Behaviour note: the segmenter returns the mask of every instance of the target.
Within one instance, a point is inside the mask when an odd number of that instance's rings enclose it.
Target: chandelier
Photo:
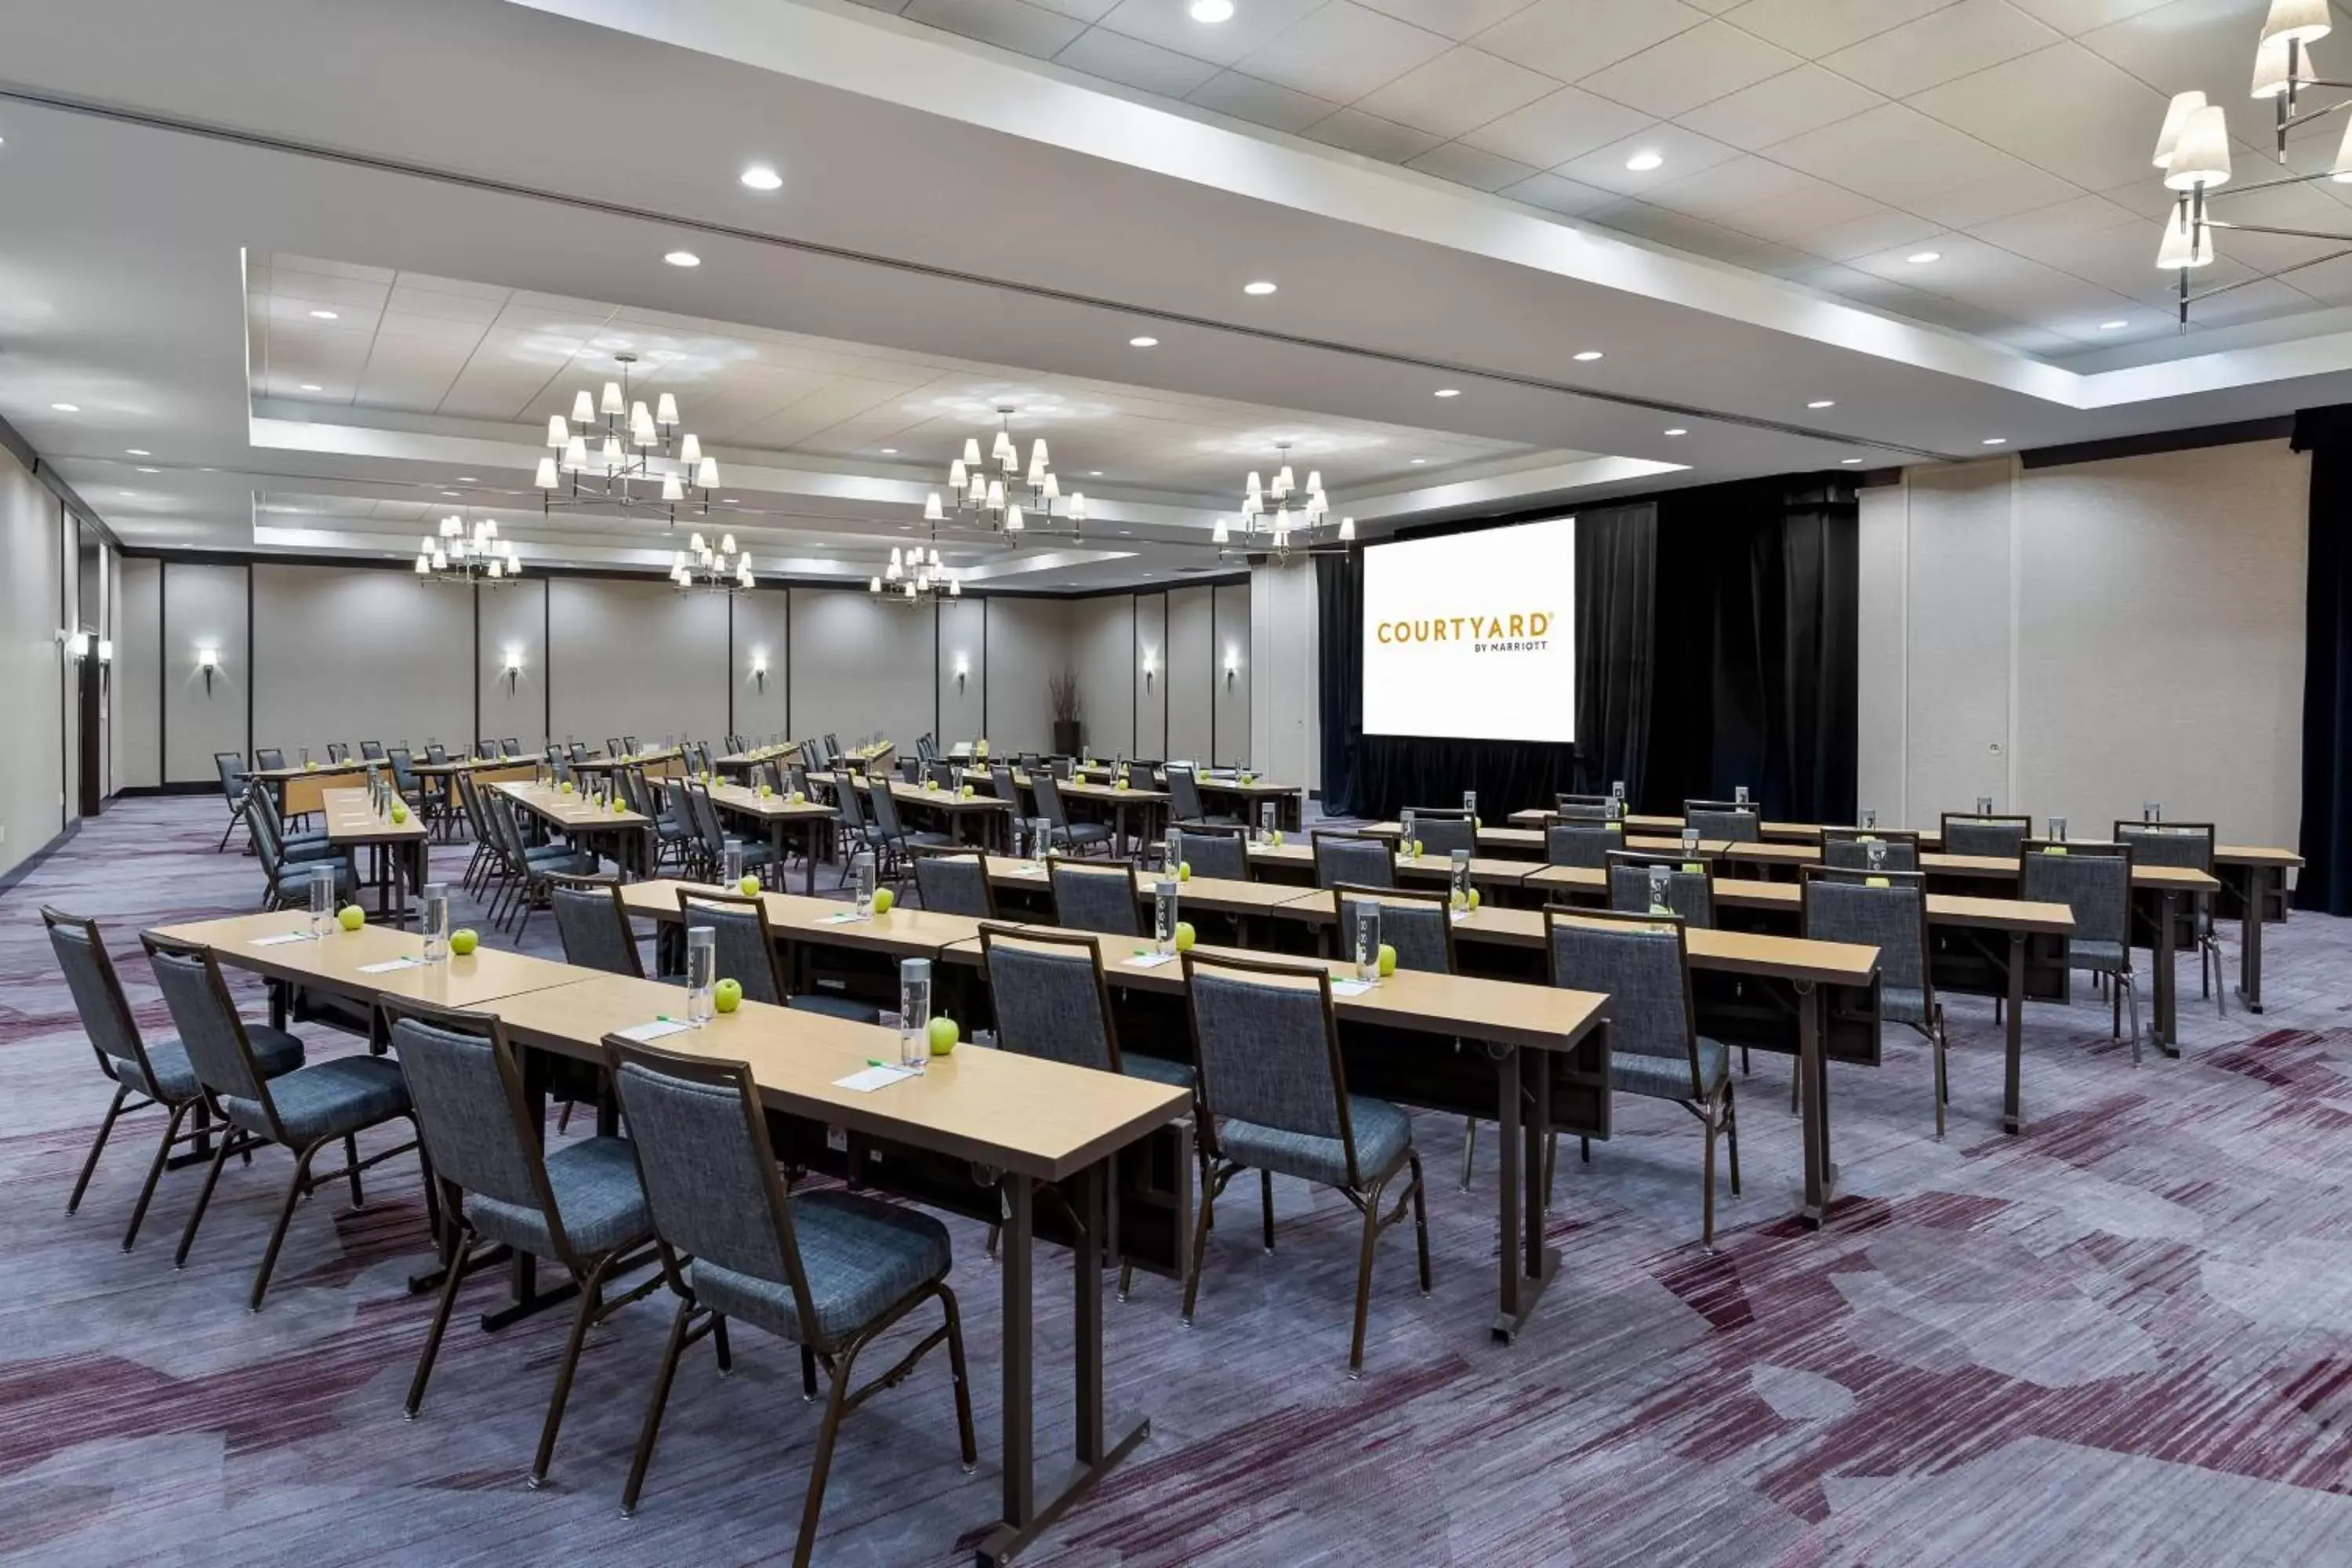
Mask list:
[[[462,517],[454,513],[439,521],[436,535],[424,536],[413,568],[416,577],[469,584],[479,582],[499,584],[520,577],[521,568],[513,542],[500,540],[495,519],[476,519],[469,526]]]
[[[902,549],[893,545],[886,572],[869,580],[869,595],[898,604],[911,605],[941,598],[961,598],[961,577],[942,565],[936,545],[928,548],[918,545]]]
[[[1001,425],[985,461],[978,437],[966,437],[961,457],[950,465],[948,497],[933,490],[927,498],[923,518],[930,523],[954,522],[1008,534],[1029,531],[1034,521],[1052,525],[1055,503],[1065,500],[1057,475],[1051,470],[1045,440],[1034,439],[1024,477],[1009,427],[1014,406],[1002,404],[995,408]],[[1067,497],[1065,515],[1072,536],[1086,520],[1087,503],[1083,493],[1074,492]]]
[[[599,398],[583,389],[576,393],[569,423],[561,416],[550,416],[546,442],[558,455],[539,459],[534,484],[541,493],[543,515],[558,509],[655,510],[674,526],[681,504],[691,500],[707,517],[711,492],[721,484],[717,461],[702,454],[698,436],[682,431],[675,395],[662,393],[653,406],[630,395],[630,369],[638,356],[625,352],[614,355],[622,379],[605,382]]]
[[[1357,537],[1353,518],[1341,518],[1332,540],[1320,542],[1293,536],[1310,533],[1326,524],[1329,510],[1319,470],[1310,470],[1302,489],[1287,459],[1291,442],[1277,441],[1278,466],[1270,487],[1263,484],[1258,471],[1248,473],[1241,511],[1242,531],[1237,545],[1228,522],[1221,516],[1214,524],[1211,540],[1223,555],[1268,553],[1278,563],[1287,562],[1293,554],[1344,553]]]
[[[735,594],[756,586],[749,551],[739,552],[733,534],[723,534],[714,551],[698,531],[692,534],[688,549],[676,551],[668,577],[680,590]]]
[[[2158,269],[2177,271],[2179,324],[2187,329],[2191,303],[2352,254],[2352,234],[2235,223],[2212,215],[2212,209],[2231,175],[2228,125],[2222,106],[2208,102],[2201,90],[2178,93],[2168,106],[2153,160],[2175,195],[2156,260]],[[2290,131],[2352,106],[2350,99],[2307,110],[2299,103],[2303,90],[2315,87],[2352,92],[2352,83],[2320,79],[2311,62],[2310,45],[2332,30],[2328,0],[2272,0],[2257,47],[2250,96],[2273,101],[2274,155],[2284,164]],[[2306,238],[2342,247],[2313,258],[2192,295],[2189,272],[2214,261],[2214,230]],[[2352,184],[2352,122],[2328,167],[2320,173],[2264,181],[2226,193],[2230,197],[2323,179]]]

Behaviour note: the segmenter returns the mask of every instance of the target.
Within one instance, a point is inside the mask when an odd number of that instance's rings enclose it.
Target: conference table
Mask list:
[[[490,786],[516,805],[577,843],[593,847],[601,842],[609,842],[613,859],[623,879],[650,875],[654,866],[653,819],[620,805],[616,796],[611,805],[596,805],[590,797],[566,786],[537,783],[501,783]]]
[[[762,795],[757,790],[737,783],[713,782],[707,786],[713,806],[757,824],[767,835],[778,879],[785,862],[787,837],[798,836],[804,863],[803,892],[814,895],[815,868],[823,850],[829,845],[839,818],[834,806],[812,801],[793,802],[788,795]]]
[[[675,745],[613,755],[592,754],[577,761],[567,760],[567,765],[575,773],[592,775],[608,773],[623,768],[637,768],[648,778],[685,776],[689,771],[682,750]]]
[[[929,1072],[865,1093],[844,1087],[873,1059],[896,1060],[896,1031],[746,1000],[735,1013],[662,1040],[663,1048],[749,1063],[764,1107],[783,1122],[795,1156],[841,1173],[856,1158],[858,1180],[889,1188],[898,1152],[959,1172],[967,1186],[974,1167],[993,1173],[1002,1232],[997,1264],[1003,1303],[1002,1516],[977,1548],[982,1563],[1008,1562],[1150,1434],[1148,1417],[1105,1420],[1102,1288],[1107,1226],[1104,1172],[1120,1151],[1166,1127],[1181,1142],[1192,1097],[1183,1089],[1010,1053],[973,1049],[933,1060]],[[206,946],[220,963],[272,982],[274,1016],[283,1019],[289,991],[321,992],[369,1008],[388,997],[494,1013],[526,1056],[528,1089],[544,1101],[544,1078],[530,1066],[541,1056],[603,1065],[604,1037],[676,1011],[677,987],[493,950],[424,963],[421,937],[373,926],[310,939],[308,912],[278,912],[163,927],[160,936]],[[1034,1260],[1037,1188],[1052,1187],[1073,1217],[1075,1470],[1040,1490],[1036,1464]],[[569,1288],[515,1303],[535,1311],[566,1298]],[[837,1137],[843,1158],[824,1159]]]
[[[456,826],[465,816],[455,797],[457,777],[469,775],[477,785],[497,783],[528,783],[535,781],[545,764],[538,758],[492,757],[449,758],[439,763],[412,761],[408,771],[418,779],[422,797],[418,804],[445,842],[454,840]]]
[[[379,916],[404,927],[407,918],[407,894],[412,887],[421,890],[428,878],[430,828],[420,814],[404,809],[404,821],[393,821],[390,800],[379,809],[367,788],[329,788],[320,792],[320,808],[331,847],[342,851],[368,850],[373,863]]]
[[[271,789],[278,798],[281,817],[290,820],[317,814],[321,810],[323,792],[329,789],[346,789],[364,786],[369,768],[383,767],[389,777],[389,764],[372,763],[349,763],[327,765],[301,764],[248,771],[247,778]]]

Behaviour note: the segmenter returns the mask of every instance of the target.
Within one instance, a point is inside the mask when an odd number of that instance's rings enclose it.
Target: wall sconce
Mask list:
[[[1237,677],[1238,659],[1236,651],[1229,647],[1225,655],[1223,668],[1224,675],[1229,687]]]
[[[510,696],[514,695],[517,689],[520,675],[523,668],[523,651],[520,643],[509,643],[505,646],[503,656],[504,662],[501,673],[508,681]]]
[[[767,651],[763,648],[753,649],[751,659],[751,672],[758,689],[764,692],[764,683],[769,665]]]
[[[98,643],[98,657],[101,664],[110,664],[114,652],[114,646],[111,639],[101,638]]]
[[[967,653],[959,652],[956,657],[955,676],[960,696],[963,692],[969,672],[969,660]]]
[[[63,643],[68,657],[77,663],[84,661],[89,654],[91,638],[86,630],[76,629],[60,633],[60,639]]]
[[[196,649],[197,662],[204,674],[207,694],[212,692],[215,675],[219,666],[220,654],[217,646],[205,645]]]
[[[1156,675],[1156,651],[1147,650],[1143,657],[1143,673],[1147,687],[1147,693],[1151,690]]]

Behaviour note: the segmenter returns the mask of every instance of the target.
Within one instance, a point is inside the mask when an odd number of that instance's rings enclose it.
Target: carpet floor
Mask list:
[[[1208,1247],[1197,1328],[1180,1327],[1177,1286],[1149,1279],[1108,1310],[1109,1408],[1151,1415],[1150,1438],[1027,1559],[1063,1566],[1666,1564],[2352,1564],[2352,923],[2299,913],[2267,941],[2268,1014],[2218,1016],[2183,963],[2182,1059],[2133,1062],[2091,997],[2028,1011],[2022,1135],[2000,1132],[2000,1037],[1987,1003],[1955,999],[1951,1134],[1933,1140],[1926,1050],[1893,1027],[1882,1068],[1833,1069],[1841,1198],[1821,1234],[1790,1225],[1800,1157],[1785,1059],[1760,1057],[1741,1086],[1744,1197],[1722,1199],[1720,1251],[1700,1252],[1697,1124],[1675,1107],[1621,1100],[1616,1138],[1559,1169],[1550,1232],[1566,1267],[1517,1344],[1492,1344],[1494,1140],[1482,1138],[1473,1191],[1456,1189],[1463,1128],[1447,1117],[1415,1121],[1430,1175],[1434,1293],[1413,1289],[1410,1233],[1391,1233],[1379,1260],[1363,1381],[1343,1376],[1358,1227],[1337,1195],[1278,1183],[1279,1250],[1261,1253],[1248,1189]],[[142,1028],[170,1033],[136,939],[144,925],[256,908],[256,862],[215,849],[216,800],[120,802],[0,900],[0,1557],[38,1563],[719,1563],[788,1557],[817,1425],[790,1346],[740,1330],[730,1379],[698,1352],[681,1370],[639,1513],[620,1521],[616,1502],[670,1311],[649,1300],[590,1334],[549,1486],[522,1486],[569,1313],[553,1310],[490,1336],[474,1327],[501,1279],[470,1283],[419,1421],[400,1413],[431,1304],[404,1289],[427,1251],[419,1181],[404,1157],[377,1170],[361,1211],[336,1186],[301,1207],[262,1312],[244,1298],[290,1164],[280,1151],[226,1171],[186,1270],[170,1267],[199,1173],[167,1175],[135,1251],[118,1246],[155,1123],[121,1128],[77,1216],[63,1203],[108,1098],[36,916],[44,902],[101,920]],[[952,1219],[983,1462],[961,1472],[943,1358],[850,1416],[835,1459],[818,1561],[892,1568],[966,1563],[997,1504],[998,1288],[979,1226]],[[1040,1467],[1069,1439],[1066,1270],[1041,1255]],[[310,1028],[312,1059],[362,1049],[357,1039]],[[524,947],[555,952],[543,915]],[[436,855],[454,883],[467,848]]]

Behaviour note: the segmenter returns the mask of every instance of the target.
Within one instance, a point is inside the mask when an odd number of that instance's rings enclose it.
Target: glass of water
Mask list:
[[[1409,860],[1415,858],[1414,851],[1416,819],[1414,811],[1411,808],[1404,808],[1401,813],[1400,855]]]
[[[1872,840],[1866,847],[1867,869],[1873,873],[1884,872],[1886,863],[1886,846],[1882,840]]]
[[[1033,854],[1041,861],[1049,858],[1055,853],[1051,820],[1041,816],[1031,819],[1031,844]]]
[[[1671,877],[1670,868],[1662,865],[1653,865],[1648,869],[1649,912],[1654,915],[1665,915],[1674,913],[1670,897]]]
[[[1462,812],[1475,819],[1477,809],[1477,795],[1475,791],[1464,791],[1462,797]]]
[[[1736,786],[1735,793],[1734,805],[1744,807],[1749,804],[1749,788],[1744,784]]]
[[[707,926],[696,926],[687,929],[687,950],[688,1021],[698,1027],[715,1016],[716,929]]]
[[[1685,826],[1681,832],[1682,853],[1686,857],[1696,857],[1699,851],[1700,837],[1698,830],[1693,827]]]
[[[1171,877],[1177,876],[1182,858],[1182,847],[1180,829],[1171,826],[1167,830],[1162,847],[1162,861],[1164,869]]]
[[[1164,955],[1175,952],[1175,932],[1178,905],[1178,885],[1173,874],[1168,874],[1160,879],[1154,886],[1154,951]]]
[[[2053,816],[2049,819],[2049,837],[2055,842],[2065,842],[2067,836],[2067,818],[2061,816]]]
[[[2143,806],[2143,824],[2152,825],[2160,823],[2162,819],[2162,808],[2160,803],[2147,802]]]
[[[931,964],[929,959],[910,958],[900,962],[899,1054],[901,1067],[919,1074],[927,1070],[929,1059],[929,1030],[931,1005]]]
[[[1260,816],[1261,830],[1260,842],[1271,844],[1276,829],[1276,812],[1275,805],[1271,802],[1263,803]]]
[[[862,916],[873,913],[873,899],[876,883],[876,873],[873,855],[869,852],[861,852],[856,858],[853,867],[853,883],[856,912]]]
[[[424,940],[424,957],[427,963],[440,963],[449,957],[450,914],[447,890],[445,883],[430,882],[422,889],[422,932]]]
[[[1626,797],[1626,785],[1623,780],[1612,781],[1611,793],[1612,798],[1620,804],[1619,815],[1622,816],[1622,804]]]
[[[1877,824],[1877,812],[1873,808],[1863,810],[1860,814],[1860,827],[1866,831],[1875,830]]]
[[[1993,809],[1993,797],[1981,795],[1976,798],[1977,815],[1980,816],[1991,816]]]
[[[730,837],[724,841],[721,858],[721,879],[726,888],[731,890],[739,888],[743,875],[744,849],[741,840]]]
[[[331,927],[333,918],[332,900],[335,889],[332,876],[315,875],[310,884],[310,918],[311,937],[316,940],[324,938]]]
[[[1367,983],[1376,982],[1379,977],[1379,957],[1381,942],[1381,913],[1379,905],[1368,900],[1357,906],[1354,948],[1358,979]]]
[[[1466,849],[1455,849],[1449,853],[1449,885],[1452,904],[1457,909],[1466,910],[1471,885],[1471,855]]]

